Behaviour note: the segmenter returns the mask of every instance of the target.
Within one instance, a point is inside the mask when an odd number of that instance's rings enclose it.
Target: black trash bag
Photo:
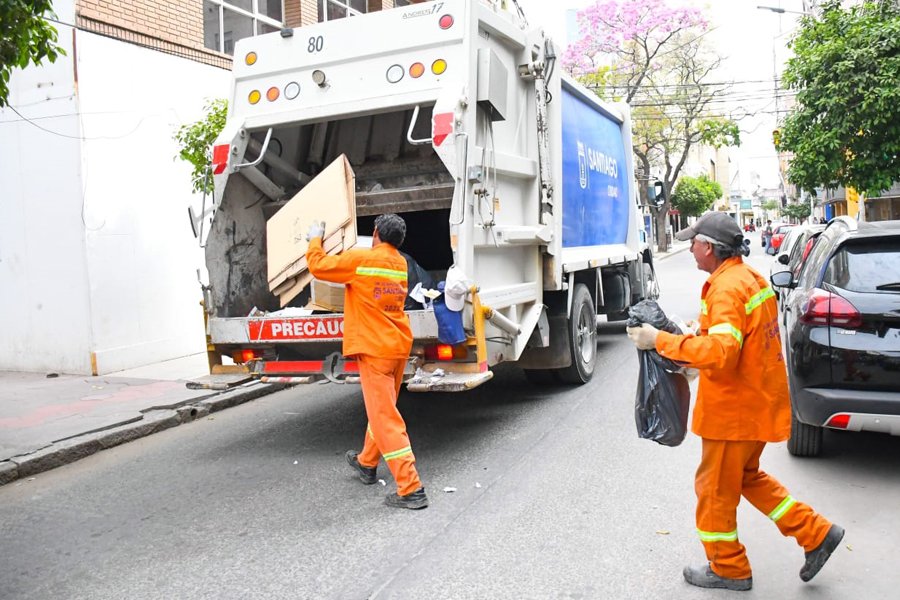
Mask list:
[[[654,350],[638,350],[640,365],[639,377],[635,405],[635,419],[639,437],[645,439],[649,439],[666,446],[678,446],[684,439],[687,432],[687,423],[690,401],[690,392],[688,380],[679,372],[683,366],[661,356]],[[643,323],[647,323],[663,331],[678,334],[682,333],[679,327],[669,319],[655,301],[644,300],[630,308],[627,326],[639,326]]]
[[[666,446],[679,446],[686,436],[690,399],[689,383],[682,374],[669,372],[654,359],[653,355],[658,355],[653,351],[639,350],[640,370],[635,405],[635,419],[639,438],[649,439]]]
[[[679,335],[683,333],[679,327],[667,317],[656,301],[650,300],[642,300],[628,309],[629,317],[625,326],[636,327],[644,323],[650,324],[659,330]],[[674,372],[679,372],[684,366],[669,359],[662,357],[655,351],[648,351],[655,362],[665,369]]]

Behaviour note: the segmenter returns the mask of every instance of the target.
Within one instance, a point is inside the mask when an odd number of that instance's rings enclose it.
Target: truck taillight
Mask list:
[[[409,71],[411,78],[417,78],[421,77],[424,73],[425,69],[424,65],[420,62],[416,62],[410,66]]]
[[[256,351],[252,349],[243,349],[232,354],[232,358],[235,363],[241,364],[245,363],[261,358],[261,354]]]
[[[439,24],[440,28],[446,30],[453,26],[454,22],[454,18],[450,14],[446,14],[441,16],[439,20]]]
[[[223,173],[227,165],[230,147],[230,145],[228,144],[214,146],[213,151],[213,158],[212,163],[213,169],[213,173],[217,175]]]
[[[859,311],[846,299],[838,295],[817,288],[813,290],[810,296],[801,308],[800,322],[812,326],[831,326],[845,328],[855,328],[862,325],[862,320]]]
[[[425,358],[428,360],[448,361],[456,359],[465,359],[468,355],[468,350],[464,344],[454,346],[447,344],[435,344],[424,347]]]

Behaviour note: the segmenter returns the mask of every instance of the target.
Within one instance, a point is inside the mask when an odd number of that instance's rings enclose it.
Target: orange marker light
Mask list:
[[[410,66],[409,73],[412,78],[418,78],[422,76],[425,71],[425,66],[421,63],[417,62]]]
[[[257,54],[254,52],[249,52],[245,57],[245,62],[247,65],[251,65],[251,66],[255,64],[257,60]]]
[[[280,92],[279,88],[275,87],[272,87],[268,89],[266,96],[269,101],[274,101],[278,99]]]
[[[253,105],[257,104],[261,98],[261,94],[258,90],[254,90],[249,93],[248,98],[249,104]]]
[[[447,62],[443,59],[436,59],[432,64],[431,68],[433,73],[437,75],[440,75],[445,72],[447,68]]]
[[[437,354],[439,360],[453,360],[453,346],[445,344],[437,345]]]

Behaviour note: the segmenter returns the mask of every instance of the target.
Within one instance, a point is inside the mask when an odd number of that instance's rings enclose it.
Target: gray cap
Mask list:
[[[740,247],[743,242],[743,234],[735,220],[725,212],[709,212],[700,217],[697,222],[675,234],[675,238],[681,241],[691,240],[696,234],[701,234],[730,247]]]

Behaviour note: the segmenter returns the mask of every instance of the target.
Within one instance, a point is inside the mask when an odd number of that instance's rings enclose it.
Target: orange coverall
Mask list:
[[[766,443],[786,440],[790,434],[790,402],[784,360],[782,355],[775,295],[762,276],[745,264],[739,256],[724,261],[707,280],[702,291],[699,335],[677,335],[660,331],[655,347],[661,355],[700,370],[699,385],[692,421],[692,431],[702,438],[702,458],[696,474],[695,487],[697,498],[696,525],[712,570],[721,577],[741,579],[752,576],[744,546],[738,540],[736,509],[742,495],[755,507],[774,521],[783,535],[793,536],[806,552],[813,550],[824,540],[831,523],[808,506],[795,500],[778,481],[759,469],[759,459]]]
[[[412,335],[404,304],[407,293],[407,262],[391,244],[381,243],[371,249],[352,249],[335,256],[325,255],[321,238],[312,238],[306,256],[310,274],[321,280],[345,284],[343,355],[357,358],[367,416],[369,421],[362,451],[358,456],[359,464],[365,467],[375,467],[382,456],[397,482],[399,496],[407,496],[421,487],[404,420],[395,405],[412,344]]]

